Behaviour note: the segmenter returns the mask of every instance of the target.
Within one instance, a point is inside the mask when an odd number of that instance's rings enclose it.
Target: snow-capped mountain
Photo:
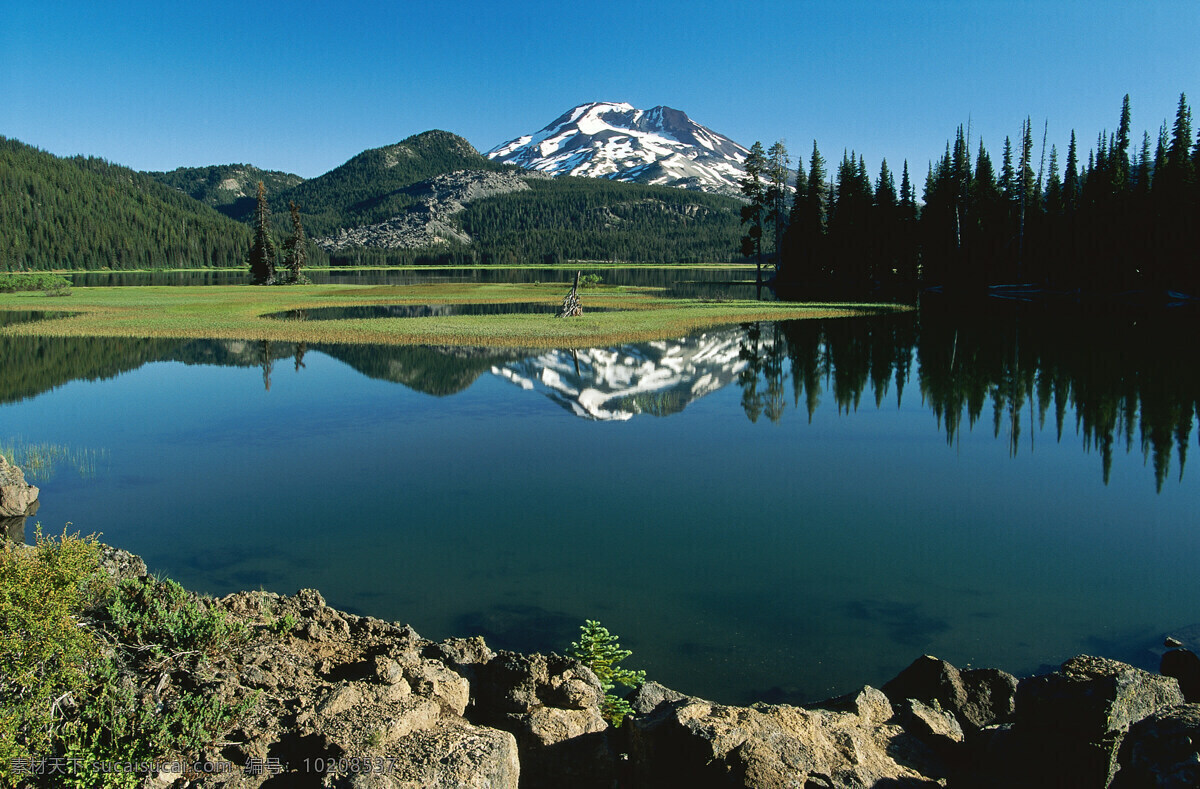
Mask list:
[[[738,179],[744,175],[742,164],[748,152],[746,148],[690,119],[685,112],[662,106],[642,111],[626,103],[595,102],[575,107],[535,134],[520,136],[485,153],[488,158],[556,175],[585,176],[733,194],[738,193]]]
[[[747,363],[740,353],[747,331],[737,328],[711,331],[693,337],[604,348],[546,351],[526,359],[492,367],[491,372],[528,391],[538,391],[580,418],[602,421],[624,421],[642,412],[663,416],[682,411],[687,404],[733,382]]]

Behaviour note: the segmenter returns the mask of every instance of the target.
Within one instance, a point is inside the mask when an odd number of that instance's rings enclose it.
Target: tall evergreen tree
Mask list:
[[[762,243],[766,196],[765,191],[764,176],[767,166],[767,161],[761,142],[755,141],[743,164],[745,175],[740,182],[740,190],[749,203],[741,208],[741,220],[743,225],[749,225],[741,243],[742,256],[756,258],[757,284],[761,290],[763,256]]]
[[[767,181],[764,199],[767,210],[766,221],[772,226],[774,243],[772,251],[776,272],[780,270],[784,235],[786,231],[789,217],[787,202],[789,192],[787,183],[790,160],[783,140],[777,140],[768,151],[765,176]]]
[[[252,282],[256,284],[263,284],[273,281],[275,274],[276,251],[270,232],[270,210],[266,197],[266,191],[263,182],[259,181],[257,187],[257,205],[255,217],[255,236],[248,260]]]
[[[900,248],[898,255],[898,274],[901,281],[907,284],[915,284],[918,278],[919,258],[917,246],[917,206],[914,188],[911,181],[907,159],[903,165],[898,207],[898,223],[900,236],[899,240]]]
[[[288,271],[289,280],[294,283],[300,281],[301,271],[307,260],[307,242],[298,207],[294,200],[289,203],[292,232],[284,245],[284,265]]]

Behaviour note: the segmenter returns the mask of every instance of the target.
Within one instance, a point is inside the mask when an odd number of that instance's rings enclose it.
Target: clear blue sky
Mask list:
[[[625,101],[642,108],[667,104],[743,144],[784,138],[791,150],[808,156],[814,137],[831,164],[849,147],[864,155],[873,176],[884,156],[897,174],[906,157],[918,184],[959,123],[969,121],[998,161],[1005,134],[1016,138],[1023,118],[1031,116],[1037,145],[1048,119],[1049,141],[1063,151],[1074,127],[1086,152],[1102,129],[1115,130],[1123,94],[1131,94],[1136,138],[1172,120],[1180,91],[1200,108],[1200,1],[1084,1],[788,2],[784,0],[729,2],[428,2],[73,2],[0,0],[0,133],[61,155],[90,154],[141,169],[243,162],[313,177],[359,153],[434,127],[456,132],[482,150],[540,128],[574,105],[592,100]]]

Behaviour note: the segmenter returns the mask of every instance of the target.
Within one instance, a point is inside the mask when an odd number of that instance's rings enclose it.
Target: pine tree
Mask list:
[[[774,246],[773,250],[776,272],[780,270],[780,262],[783,246],[783,239],[787,228],[788,218],[787,201],[788,193],[787,180],[790,161],[783,140],[775,141],[767,153],[766,175],[767,183],[764,199],[767,210],[766,221],[770,223],[774,231]]]
[[[292,233],[284,244],[284,265],[288,271],[289,280],[294,283],[299,282],[301,277],[300,272],[307,260],[307,242],[298,207],[292,200],[289,204],[292,227]]]
[[[257,201],[254,242],[248,260],[252,283],[257,284],[268,284],[274,281],[275,271],[276,250],[270,232],[270,210],[266,197],[266,191],[263,182],[259,181],[257,187]]]
[[[645,672],[623,668],[618,665],[632,654],[631,650],[622,649],[617,638],[596,620],[586,620],[581,627],[580,640],[571,644],[566,654],[579,660],[595,674],[605,694],[601,714],[612,726],[619,727],[626,716],[633,712],[627,701],[611,693],[617,683],[629,688],[637,688],[645,682]]]
[[[749,203],[741,208],[741,223],[749,226],[741,241],[741,252],[744,257],[754,256],[756,261],[757,283],[761,290],[763,265],[762,240],[766,197],[764,185],[764,176],[767,166],[767,161],[761,142],[755,141],[743,164],[745,175],[740,182],[740,190]]]

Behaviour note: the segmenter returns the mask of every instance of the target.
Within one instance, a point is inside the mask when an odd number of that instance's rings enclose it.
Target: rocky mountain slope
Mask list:
[[[638,183],[678,187],[737,195],[737,180],[745,174],[742,163],[749,151],[743,146],[695,122],[682,111],[662,106],[643,111],[625,103],[594,102],[573,108],[536,133],[517,137],[487,152],[490,159],[556,175],[586,176]]]
[[[434,246],[451,242],[470,243],[471,237],[451,219],[473,201],[530,189],[526,179],[533,177],[549,177],[538,173],[524,174],[475,170],[460,170],[431,178],[398,191],[415,201],[406,210],[381,222],[350,228],[342,228],[336,233],[313,240],[324,250],[335,251],[350,247],[415,248]]]

